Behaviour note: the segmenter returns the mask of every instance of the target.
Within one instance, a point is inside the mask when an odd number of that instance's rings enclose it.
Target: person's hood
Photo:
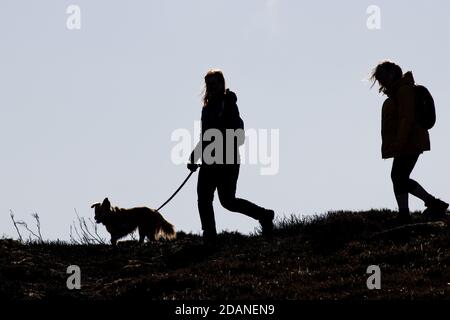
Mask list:
[[[415,83],[414,77],[412,71],[408,71],[403,75],[401,79],[400,79],[395,83],[394,84],[392,90],[391,89],[388,95],[390,95],[395,94],[399,89],[401,87],[405,85],[414,85]]]
[[[402,78],[398,81],[398,85],[400,86],[405,85],[410,85],[415,83],[414,77],[413,76],[412,71],[409,71],[405,73]]]
[[[237,97],[235,93],[229,89],[226,89],[225,98],[225,99],[234,104],[237,102]]]

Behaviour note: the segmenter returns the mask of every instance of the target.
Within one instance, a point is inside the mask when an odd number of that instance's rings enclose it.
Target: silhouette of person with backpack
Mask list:
[[[272,235],[274,214],[273,210],[263,208],[243,199],[238,198],[235,196],[240,167],[238,146],[243,144],[245,138],[243,121],[240,117],[235,93],[226,88],[223,73],[219,70],[210,70],[205,76],[205,91],[201,116],[201,140],[192,152],[187,168],[193,172],[198,168],[197,161],[202,160],[199,172],[197,188],[198,202],[198,208],[202,226],[204,244],[215,244],[217,235],[213,206],[213,199],[216,188],[220,202],[223,207],[233,212],[238,212],[260,221],[263,236],[269,239]],[[211,143],[219,143],[217,147],[213,148]],[[221,137],[210,138],[218,133]]]
[[[382,159],[393,158],[393,162],[391,174],[395,196],[398,204],[399,216],[400,221],[407,223],[411,221],[408,200],[408,195],[412,194],[424,201],[426,209],[423,213],[433,219],[438,219],[444,216],[449,204],[431,195],[417,182],[410,177],[420,155],[425,151],[430,151],[430,140],[428,131],[434,125],[435,119],[434,103],[431,95],[425,87],[416,85],[411,71],[404,74],[401,67],[392,62],[386,61],[379,64],[374,68],[371,78],[374,84],[378,81],[380,87],[379,91],[387,96],[382,108]]]

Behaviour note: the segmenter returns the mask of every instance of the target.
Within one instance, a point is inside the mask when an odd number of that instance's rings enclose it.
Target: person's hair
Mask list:
[[[387,94],[391,88],[388,88],[386,80],[388,77],[388,75],[393,75],[393,80],[394,82],[402,78],[403,74],[401,67],[393,62],[389,61],[383,61],[378,64],[373,70],[370,79],[372,82],[372,88],[377,80],[380,86],[379,92]]]
[[[204,78],[205,82],[203,98],[203,106],[206,106],[208,103],[209,95],[208,88],[206,84],[208,79],[215,77],[215,78],[221,83],[224,94],[225,92],[226,85],[225,83],[225,79],[223,73],[220,69],[212,69],[207,72],[207,73]]]

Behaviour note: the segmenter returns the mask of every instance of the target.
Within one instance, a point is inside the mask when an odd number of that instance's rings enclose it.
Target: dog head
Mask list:
[[[94,218],[97,223],[104,223],[107,216],[111,211],[111,206],[110,201],[106,198],[105,198],[102,203],[96,203],[91,206],[91,208],[95,208],[95,214]]]

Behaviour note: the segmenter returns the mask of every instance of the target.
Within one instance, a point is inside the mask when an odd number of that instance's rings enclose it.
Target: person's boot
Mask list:
[[[261,226],[262,236],[267,239],[271,240],[273,236],[273,220],[275,215],[274,211],[266,208],[262,218],[259,219],[260,224]]]
[[[423,213],[425,217],[435,220],[439,219],[444,218],[446,217],[446,213],[449,206],[449,204],[439,199],[433,197],[426,201],[425,204],[426,208]]]
[[[398,216],[397,215],[398,221],[402,224],[408,224],[412,223],[412,218],[410,214],[409,209],[399,209]]]
[[[206,249],[210,249],[212,250],[216,249],[217,245],[217,234],[215,230],[204,230],[203,233],[203,244]]]

